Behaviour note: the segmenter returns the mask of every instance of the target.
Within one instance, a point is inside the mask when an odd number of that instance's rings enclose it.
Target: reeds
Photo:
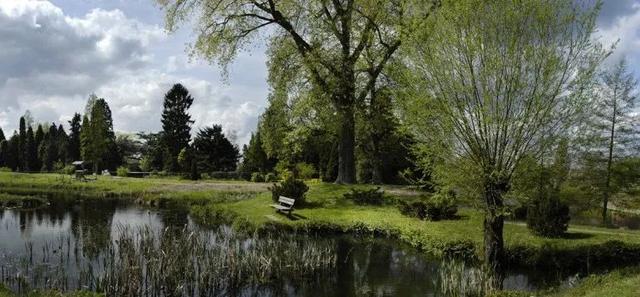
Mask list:
[[[31,288],[69,290],[82,289],[103,292],[108,296],[201,296],[238,295],[244,290],[251,290],[259,286],[319,277],[334,271],[336,264],[336,251],[329,240],[315,239],[309,245],[309,238],[295,235],[241,235],[222,227],[215,231],[205,231],[187,228],[155,230],[148,228],[135,229],[117,226],[117,236],[95,257],[86,257],[74,241],[63,238],[44,244],[38,257],[34,257],[33,245],[25,245],[25,255],[13,266],[2,265],[1,280],[18,292],[25,292]]]

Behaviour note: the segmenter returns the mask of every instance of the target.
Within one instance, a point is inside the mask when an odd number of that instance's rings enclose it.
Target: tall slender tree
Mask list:
[[[4,133],[1,127],[0,128],[0,141],[2,141],[6,140]]]
[[[450,0],[445,3],[409,47],[411,60],[405,73],[408,99],[404,107],[406,117],[429,157],[435,155],[448,171],[462,164],[461,172],[469,173],[467,184],[475,185],[484,209],[484,258],[488,271],[493,272],[490,284],[494,288],[501,288],[504,269],[504,249],[503,230],[505,214],[504,194],[510,189],[514,172],[526,156],[538,156],[580,116],[589,100],[584,91],[592,86],[595,69],[606,55],[601,46],[591,38],[600,6],[573,0],[526,0],[514,1]]]
[[[339,142],[338,183],[352,183],[356,182],[355,151],[355,106],[362,102],[388,62],[401,45],[402,35],[408,31],[406,26],[408,15],[422,13],[418,19],[425,19],[439,1],[420,1],[400,0],[396,1],[370,0],[303,1],[245,0],[238,1],[218,0],[201,1],[195,0],[157,0],[167,11],[166,27],[170,30],[175,30],[180,22],[190,20],[193,14],[197,14],[198,35],[194,48],[195,52],[207,59],[214,59],[226,66],[244,47],[257,40],[263,28],[270,27],[276,28],[267,34],[273,42],[290,44],[293,51],[302,64],[299,74],[304,75],[323,96],[328,99],[325,103],[333,106],[339,126],[338,130]],[[377,51],[374,71],[370,77],[362,76],[358,70],[367,43]]]
[[[4,140],[0,141],[0,167],[8,167],[8,163],[9,151],[9,144],[7,140]]]
[[[41,169],[38,165],[38,152],[37,154],[38,149],[35,141],[35,137],[33,129],[30,125],[27,130],[26,137],[26,142],[25,146],[26,150],[26,163],[28,171],[38,171]]]
[[[19,171],[23,171],[27,170],[27,161],[26,138],[27,140],[26,131],[26,122],[24,117],[21,117],[19,123],[19,132],[18,149],[17,162]]]
[[[179,169],[177,159],[180,151],[188,146],[191,138],[191,127],[192,121],[188,111],[192,104],[194,99],[183,85],[179,84],[175,84],[166,94],[164,99],[162,117],[161,119],[163,131],[163,142],[167,155],[165,161],[166,170],[174,172]]]
[[[602,223],[607,224],[607,211],[610,198],[616,191],[612,185],[614,163],[624,157],[629,155],[637,146],[638,135],[637,118],[635,114],[635,106],[637,98],[637,92],[638,82],[628,68],[626,60],[622,59],[616,65],[601,73],[600,82],[596,90],[596,100],[587,129],[588,133],[587,148],[593,156],[603,156],[597,160],[593,160],[604,168],[604,182],[595,185],[602,196]]]
[[[68,146],[68,157],[71,161],[75,161],[80,160],[81,156],[81,139],[82,117],[79,113],[75,113],[71,121],[69,121],[70,129],[69,139]]]

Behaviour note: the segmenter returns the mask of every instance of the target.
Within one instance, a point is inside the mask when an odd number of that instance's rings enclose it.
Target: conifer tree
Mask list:
[[[166,94],[164,99],[162,116],[163,138],[163,143],[166,151],[165,168],[166,170],[174,172],[178,170],[178,165],[177,158],[181,150],[188,146],[191,138],[190,134],[192,121],[190,116],[187,112],[194,100],[185,87],[180,84],[175,84]]]

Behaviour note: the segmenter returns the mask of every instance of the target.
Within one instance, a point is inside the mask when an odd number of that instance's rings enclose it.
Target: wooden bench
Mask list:
[[[280,196],[278,200],[278,204],[272,204],[271,207],[275,208],[277,212],[287,212],[290,216],[295,202],[295,199],[288,198],[283,196]]]

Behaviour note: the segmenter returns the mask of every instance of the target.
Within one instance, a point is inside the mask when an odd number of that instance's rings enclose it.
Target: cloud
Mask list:
[[[606,45],[611,45],[617,42],[615,50],[607,62],[608,64],[615,63],[624,56],[634,65],[640,64],[639,56],[640,54],[640,1],[621,1],[617,2],[619,10],[612,9],[618,13],[615,17],[605,13],[604,17],[607,21],[601,24],[598,34],[602,42]],[[606,5],[613,5],[614,1],[608,1]]]
[[[221,85],[217,70],[190,62],[184,51],[184,42],[173,36],[167,36],[159,24],[144,23],[128,16],[120,9],[107,10],[94,8],[74,17],[68,15],[59,7],[48,1],[25,0],[21,1],[0,1],[0,38],[3,42],[0,55],[0,125],[8,135],[16,128],[19,116],[29,109],[37,121],[66,123],[75,112],[83,112],[88,95],[94,93],[106,99],[112,110],[115,130],[124,132],[155,131],[160,130],[160,116],[164,94],[175,83],[183,83],[196,98],[191,113],[196,122],[195,129],[213,124],[222,124],[226,131],[236,131],[240,145],[248,141],[251,131],[255,129],[258,117],[264,108],[266,93],[264,55],[241,54],[236,66],[232,67],[231,83]]]

